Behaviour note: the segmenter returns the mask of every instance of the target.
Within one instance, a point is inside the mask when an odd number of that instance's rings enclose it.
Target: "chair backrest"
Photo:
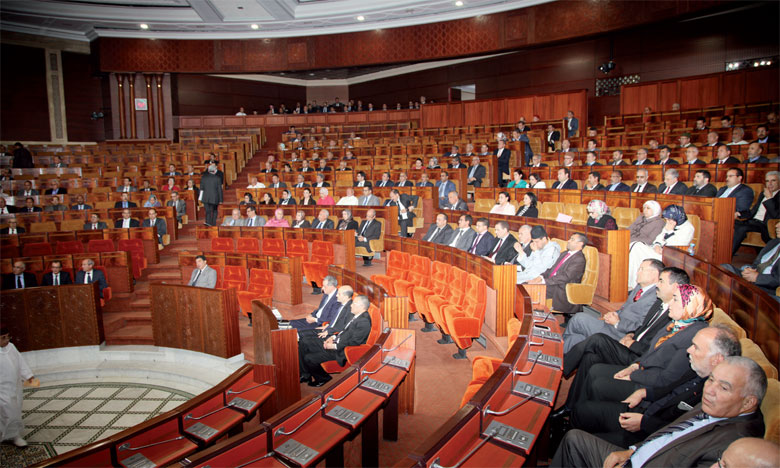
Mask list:
[[[272,294],[274,284],[273,271],[265,269],[252,268],[250,271],[248,290],[255,293],[268,295]]]
[[[742,356],[750,358],[756,362],[764,371],[768,378],[778,378],[778,371],[776,367],[771,364],[759,346],[754,342],[747,338],[740,339],[740,344],[742,348]]]
[[[89,253],[112,252],[116,250],[113,240],[109,239],[92,239],[88,241],[87,250],[88,254]]]
[[[84,248],[83,243],[79,241],[57,241],[55,247],[55,252],[58,254],[63,254],[84,253]]]
[[[382,316],[379,309],[375,306],[372,303],[369,307],[368,313],[370,314],[371,322],[371,330],[366,342],[366,344],[371,345],[375,344],[377,340],[381,333],[382,327]]]
[[[279,238],[262,238],[262,255],[285,256],[285,248],[283,239]]]
[[[694,228],[694,234],[693,238],[691,242],[695,243],[696,247],[697,252],[699,248],[699,243],[701,235],[701,223],[699,215],[689,214],[688,213],[687,217],[689,221],[690,221]]]
[[[235,251],[235,248],[233,238],[223,237],[216,237],[211,239],[211,252],[227,252],[231,253]]]
[[[723,310],[719,308],[715,308],[713,315],[710,320],[710,325],[716,325],[720,324],[728,326],[737,336],[740,340],[748,338],[747,337],[746,331],[740,326],[727,314]]]
[[[640,210],[636,208],[624,207],[613,207],[612,210],[612,214],[616,221],[618,228],[622,229],[626,229],[638,218],[640,214]]]
[[[60,231],[77,231],[83,229],[84,221],[83,219],[67,219],[60,222]]]
[[[53,255],[52,247],[50,243],[28,243],[23,245],[22,256],[27,257],[49,255]]]
[[[582,204],[572,204],[568,203],[564,205],[564,213],[572,217],[572,224],[586,224],[588,217],[587,206]]]
[[[223,288],[235,288],[241,290],[246,289],[247,277],[247,272],[245,266],[225,265],[223,268]]]
[[[139,252],[144,253],[144,247],[142,239],[120,239],[117,246],[118,250],[122,251],[133,252]]]
[[[598,279],[599,262],[598,251],[594,246],[587,246],[582,250],[586,260],[586,268],[581,283],[587,285],[591,286],[595,289]]]
[[[57,232],[57,227],[55,221],[45,221],[43,222],[35,222],[30,224],[30,232],[32,233],[53,232]]]
[[[410,255],[410,263],[408,271],[407,280],[416,282],[420,281],[426,284],[430,282],[431,267],[432,261],[427,257],[416,255]]]
[[[770,378],[768,381],[767,391],[760,407],[764,416],[765,430],[764,438],[775,443],[780,443],[780,412],[777,410],[780,405],[780,382],[775,378]]]
[[[236,239],[236,244],[235,251],[241,253],[249,253],[258,254],[260,251],[260,242],[258,238],[250,237],[240,237]]]
[[[495,201],[492,199],[478,199],[475,203],[475,207],[474,211],[478,212],[489,213],[491,209],[495,204]]]
[[[541,207],[539,214],[539,218],[552,220],[556,219],[559,213],[563,212],[563,203],[559,202],[544,202]]]
[[[391,250],[388,254],[388,258],[386,270],[386,275],[398,278],[405,279],[410,263],[410,255],[409,253],[396,250]]]
[[[329,265],[334,262],[334,251],[332,242],[327,241],[313,240],[311,247],[311,261]]]
[[[511,349],[519,334],[522,324],[520,320],[513,316],[507,323],[508,342],[508,346],[507,351]]]
[[[286,253],[288,257],[299,257],[303,259],[303,261],[307,261],[309,256],[308,245],[307,240],[303,239],[288,239],[286,242]]]

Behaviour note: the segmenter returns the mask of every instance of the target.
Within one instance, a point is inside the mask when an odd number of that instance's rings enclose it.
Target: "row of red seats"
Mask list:
[[[22,257],[54,255],[55,254],[59,255],[124,251],[129,252],[132,260],[132,271],[134,279],[140,278],[143,270],[148,266],[144,251],[143,241],[140,239],[121,239],[115,244],[113,240],[109,239],[92,239],[87,242],[85,251],[84,244],[80,241],[76,240],[72,241],[57,241],[54,245],[54,250],[51,243],[27,243],[22,246]]]

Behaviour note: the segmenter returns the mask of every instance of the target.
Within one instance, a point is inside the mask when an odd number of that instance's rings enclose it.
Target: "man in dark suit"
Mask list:
[[[357,187],[372,186],[371,182],[367,180],[366,179],[366,175],[364,171],[358,171],[355,176],[356,180],[355,184],[354,182],[354,187]]]
[[[34,206],[35,200],[31,197],[29,197],[25,199],[25,205],[22,209],[17,211],[18,212],[25,213],[29,213],[40,212],[43,210],[38,206]]]
[[[468,211],[468,206],[466,202],[459,198],[458,193],[454,191],[448,193],[447,198],[447,202],[439,206],[441,209],[450,210]]]
[[[736,211],[734,215],[734,219],[749,219],[754,196],[753,190],[749,186],[742,184],[744,174],[742,170],[738,168],[732,168],[727,171],[726,178],[726,185],[720,188],[716,194],[717,198],[736,198]]]
[[[265,164],[264,168],[261,172],[268,174],[276,173],[279,171],[273,167],[273,163],[270,161],[266,161]]]
[[[305,178],[302,174],[298,174],[296,178],[296,184],[293,186],[296,188],[301,188],[310,187],[310,185],[309,184],[305,182]]]
[[[658,163],[656,164],[663,165],[680,165],[676,160],[670,158],[671,154],[669,147],[665,145],[658,146]]]
[[[32,182],[28,180],[23,182],[24,188],[16,193],[17,196],[29,197],[39,195],[39,190],[32,188]]]
[[[730,146],[725,145],[721,145],[717,147],[717,154],[710,163],[719,165],[724,164],[738,164],[741,162],[736,158],[731,155],[731,150]]]
[[[351,307],[353,317],[340,334],[326,340],[319,349],[307,349],[300,360],[301,368],[301,380],[305,382],[307,378],[313,379],[308,385],[314,387],[320,387],[332,379],[321,367],[321,363],[335,359],[341,365],[346,364],[345,347],[356,346],[366,343],[372,327],[371,318],[368,312],[370,302],[366,296],[362,295],[354,298]]]
[[[383,172],[381,178],[381,180],[376,182],[375,187],[393,187],[394,185],[393,181],[390,178],[390,173],[388,172]]]
[[[453,145],[450,151],[446,153],[443,154],[442,159],[445,160],[448,158],[453,158],[459,156],[459,146],[457,145]]]
[[[354,292],[351,286],[345,285],[338,288],[336,294],[336,306],[337,310],[331,321],[315,328],[297,329],[299,340],[298,344],[299,350],[299,358],[305,353],[306,345],[306,341],[314,340],[319,342],[319,348],[325,340],[331,336],[340,333],[350,321],[352,317],[350,309]]]
[[[45,195],[62,195],[67,194],[67,189],[59,186],[59,180],[53,179],[50,183],[50,188],[45,191]]]
[[[83,284],[98,283],[98,285],[100,296],[102,299],[104,290],[108,285],[105,276],[102,271],[94,269],[94,260],[90,259],[83,259],[81,267],[82,269],[76,273],[74,284]]]
[[[685,159],[686,159],[684,164],[693,165],[704,165],[708,163],[698,158],[699,151],[698,147],[692,146],[685,149]]]
[[[163,236],[167,234],[167,224],[164,218],[158,218],[156,209],[152,208],[148,210],[148,218],[142,221],[141,227],[155,227],[157,231],[158,245],[158,249],[162,250],[163,246]]]
[[[312,228],[317,229],[334,229],[334,224],[333,220],[329,219],[329,211],[325,209],[321,209],[319,213],[317,219],[312,223]]]
[[[476,235],[472,243],[467,250],[470,253],[479,256],[487,255],[491,250],[495,242],[494,237],[489,231],[489,219],[482,217],[484,218],[478,218],[475,224]]]
[[[609,161],[609,165],[616,166],[623,165],[627,165],[627,164],[623,159],[623,151],[619,150],[615,150],[612,155],[612,159],[613,160]]]
[[[376,212],[373,208],[366,212],[366,218],[362,221],[355,234],[355,247],[363,247],[367,249],[369,253],[373,253],[369,242],[371,240],[379,239],[381,235],[381,225],[379,221],[376,221]],[[372,256],[363,256],[364,266],[371,266]]]
[[[511,177],[511,173],[509,168],[509,164],[511,156],[511,151],[506,146],[506,142],[503,138],[498,140],[497,149],[493,154],[497,156],[498,168],[498,185],[503,187],[507,184],[504,180],[504,175]]]
[[[315,287],[315,293],[323,293],[323,296],[318,307],[304,318],[292,320],[290,322],[291,327],[301,330],[306,329],[312,329],[321,326],[325,323],[331,323],[338,309],[336,297],[338,283],[335,277],[328,275],[323,280],[321,288]]]
[[[390,192],[390,198],[384,201],[384,206],[398,206],[398,221],[400,229],[400,236],[404,237],[408,236],[408,229],[413,223],[413,219],[415,216],[414,209],[417,202],[417,197],[405,194],[401,194],[397,189],[392,189]]]
[[[216,164],[209,164],[207,171],[201,176],[200,196],[200,200],[204,205],[206,214],[205,223],[208,226],[217,226],[218,207],[223,201],[222,178],[219,176]]]
[[[570,179],[571,172],[569,168],[563,167],[558,170],[557,175],[557,181],[553,184],[551,188],[556,189],[578,189],[578,185],[574,180]]]
[[[754,142],[749,145],[747,152],[747,158],[745,159],[745,163],[766,163],[770,162],[769,159],[761,154],[763,149],[761,145]]]
[[[600,190],[605,190],[605,188],[600,182],[600,173],[597,171],[593,171],[588,174],[585,185],[583,186],[583,190],[591,191]]]
[[[85,203],[84,197],[82,195],[78,195],[80,196],[77,196],[77,202],[69,207],[72,210],[78,210],[80,211],[91,210],[94,208],[90,205]]]
[[[406,172],[401,172],[399,175],[399,180],[397,184],[394,185],[397,187],[412,187],[415,185],[410,181],[408,180],[408,176]]]
[[[669,168],[664,173],[664,182],[658,188],[658,193],[663,194],[671,194],[684,195],[687,191],[688,187],[683,183],[679,181],[679,173],[677,169]]]
[[[580,305],[571,304],[568,300],[566,292],[566,285],[570,283],[579,283],[582,279],[586,266],[586,260],[582,251],[588,242],[587,236],[580,233],[574,233],[567,242],[567,252],[562,252],[557,261],[540,277],[530,281],[529,284],[542,283],[546,284],[546,299],[553,299],[553,310],[569,315],[579,312],[582,309]]]
[[[592,152],[587,152],[585,158],[586,158],[584,166],[592,167],[597,166],[595,167],[602,166],[602,164],[597,161],[597,158],[596,153]]]
[[[473,156],[471,160],[471,164],[468,168],[467,173],[467,184],[476,187],[481,187],[482,181],[486,175],[486,168],[480,164],[480,160],[478,156]]]
[[[555,142],[560,140],[560,133],[557,129],[556,131],[551,123],[547,125],[546,139],[548,148],[550,152],[555,151]]]
[[[124,208],[133,208],[137,207],[137,204],[131,201],[129,201],[129,194],[127,193],[122,193],[121,196],[121,201],[116,202],[114,206],[115,209]]]
[[[6,199],[4,197],[0,196],[0,215],[7,215],[12,214],[17,212],[17,210],[15,206],[11,206],[7,205]]]
[[[280,181],[278,174],[274,173],[273,175],[272,173],[272,181],[269,187],[270,188],[285,188],[287,187],[286,183]],[[324,176],[321,174],[316,175],[318,181],[323,180],[324,180]],[[330,185],[320,185],[326,187]]]
[[[777,223],[775,229],[777,237],[766,244],[759,253],[752,264],[738,268],[729,264],[723,264],[722,267],[738,275],[741,275],[743,279],[763,289],[773,296],[776,296],[776,290],[780,285],[780,223]]]
[[[494,244],[485,257],[497,265],[502,265],[513,260],[517,254],[514,245],[518,240],[510,233],[509,224],[505,221],[498,221],[495,226],[495,231],[496,235]]]
[[[734,226],[733,249],[733,253],[737,253],[736,252],[749,232],[759,232],[765,244],[771,240],[768,229],[768,220],[780,218],[780,172],[774,171],[765,173],[765,186],[763,191],[759,195],[756,202],[751,209],[747,219],[737,219]]]
[[[51,271],[44,274],[42,280],[42,286],[55,286],[72,284],[72,280],[70,274],[67,272],[62,271],[62,262],[57,260],[51,262],[50,267]]]
[[[648,182],[649,173],[646,169],[640,168],[636,170],[636,178],[637,182],[630,187],[630,191],[636,193],[657,193],[657,189],[656,186]]]
[[[531,163],[530,167],[548,167],[548,164],[542,162],[542,156],[538,154],[534,154],[532,157]]]
[[[569,110],[567,113],[566,119],[567,137],[570,138],[577,136],[578,132],[578,119],[574,115],[573,111]]]
[[[37,280],[34,274],[25,272],[26,266],[24,262],[18,260],[14,262],[12,269],[13,272],[8,274],[3,275],[2,286],[2,290],[21,289],[35,287],[37,286]]]
[[[306,213],[300,210],[296,212],[295,219],[292,225],[293,228],[310,228],[311,226],[310,222],[305,219]]]
[[[9,218],[8,221],[8,227],[0,229],[0,234],[11,235],[21,234],[26,232],[25,228],[18,226],[18,221],[14,218]]]
[[[98,230],[107,229],[108,227],[106,223],[102,221],[97,213],[92,213],[90,216],[90,221],[84,224],[83,230]]]
[[[453,158],[452,159],[450,163],[448,163],[448,168],[453,169],[455,169],[466,168],[465,164],[462,163],[460,158],[461,157],[457,156]]]
[[[569,430],[552,460],[551,466],[560,467],[601,466],[705,466],[716,464],[725,448],[733,441],[743,437],[763,437],[765,429],[760,406],[766,391],[766,375],[759,365],[750,359],[742,356],[731,356],[716,366],[704,386],[702,403],[673,422],[652,434],[643,442],[627,450],[580,430]]]
[[[648,151],[644,148],[639,148],[636,153],[636,160],[634,164],[638,166],[645,165],[652,165],[656,163],[648,158]]]
[[[695,173],[692,185],[687,189],[686,195],[689,195],[705,197],[713,197],[716,195],[717,191],[716,187],[710,183],[711,176],[709,171],[701,169]]]
[[[314,168],[311,167],[309,161],[304,159],[301,163],[302,165],[300,171],[301,172],[314,172]]]
[[[606,188],[607,191],[612,192],[630,192],[631,190],[629,186],[622,182],[623,178],[623,172],[618,170],[614,170],[610,175],[610,184]]]
[[[122,212],[122,218],[115,221],[115,228],[131,228],[140,227],[139,221],[131,217],[132,215],[130,209],[124,209]]]
[[[34,168],[33,158],[31,152],[26,148],[19,142],[16,142],[13,147],[13,159],[12,168]]]
[[[449,246],[465,251],[471,248],[472,245],[477,234],[475,230],[470,227],[473,220],[472,216],[468,214],[464,214],[459,217],[458,224],[458,228],[453,233],[448,244]]]
[[[430,183],[429,177],[427,173],[421,173],[420,176],[420,181],[415,185],[418,187],[433,187],[434,185],[431,181]]]
[[[436,218],[436,222],[430,225],[428,231],[422,239],[424,241],[431,242],[442,245],[446,245],[448,242],[453,230],[450,225],[449,227],[447,216],[443,213],[439,213]]]

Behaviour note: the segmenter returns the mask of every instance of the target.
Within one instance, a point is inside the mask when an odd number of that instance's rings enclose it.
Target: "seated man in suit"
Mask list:
[[[18,226],[18,222],[15,218],[11,218],[7,220],[8,224],[8,227],[0,229],[0,234],[11,235],[21,234],[26,232],[25,228]]]
[[[178,191],[172,191],[170,194],[170,200],[166,201],[166,206],[174,207],[174,209],[179,229],[182,227],[182,220],[186,213],[186,202],[180,199]]]
[[[358,171],[355,176],[356,182],[355,180],[354,187],[362,187],[369,186],[369,187],[372,185],[370,181],[366,180],[366,175],[364,171]]]
[[[692,165],[705,165],[706,162],[698,158],[699,152],[699,148],[695,146],[691,146],[685,149],[685,160],[686,158],[685,164]]]
[[[548,167],[548,164],[542,162],[542,156],[539,154],[533,154],[532,159],[530,167]]]
[[[669,147],[665,145],[658,146],[658,163],[656,164],[663,165],[680,165],[676,160],[670,158],[671,154]]]
[[[765,428],[760,406],[766,392],[767,384],[766,374],[753,360],[740,356],[730,356],[717,365],[704,385],[702,402],[672,423],[653,433],[644,441],[625,450],[604,440],[580,430],[572,430],[567,433],[551,462],[551,466],[562,467],[601,466],[609,467],[626,466],[702,466],[717,465],[721,455],[731,442],[742,437],[763,437]]]
[[[44,274],[42,280],[42,286],[55,286],[72,284],[72,280],[70,275],[68,272],[62,271],[62,261],[56,260],[51,262],[50,267],[51,271]]]
[[[95,263],[93,259],[83,259],[81,266],[81,270],[76,273],[74,284],[86,284],[97,283],[98,285],[99,292],[101,299],[103,296],[103,291],[108,285],[104,274],[102,271],[94,269]]]
[[[560,247],[558,243],[550,240],[546,231],[542,226],[534,226],[531,230],[530,234],[531,240],[531,251],[530,255],[520,247],[521,243],[516,243],[514,247],[517,252],[517,256],[513,259],[512,263],[518,265],[516,284],[523,284],[541,275],[551,267],[560,256]]]
[[[304,175],[299,173],[296,177],[296,184],[293,186],[296,188],[303,188],[311,186],[307,183],[305,181]]]
[[[489,231],[489,220],[483,217],[482,218],[478,218],[475,224],[475,229],[477,234],[468,250],[469,253],[479,256],[485,256],[491,251],[495,243],[495,238]]]
[[[586,260],[582,251],[588,242],[587,236],[580,233],[574,233],[567,242],[567,251],[562,253],[553,265],[539,277],[529,281],[528,284],[546,284],[546,299],[553,299],[553,310],[565,314],[567,318],[581,310],[581,306],[569,303],[566,292],[566,285],[570,283],[580,283],[586,268]]]
[[[458,228],[453,232],[447,245],[461,250],[466,251],[470,248],[477,234],[471,227],[474,218],[468,214],[462,214],[458,220]]]
[[[664,182],[658,188],[658,193],[665,194],[671,194],[684,195],[687,191],[688,187],[683,183],[679,181],[679,172],[675,169],[669,168],[664,173]]]
[[[739,168],[730,168],[726,174],[726,185],[719,189],[716,194],[717,198],[736,198],[736,209],[734,216],[734,220],[745,219],[749,219],[754,196],[753,190],[748,186],[742,183],[744,175],[743,171]]]
[[[116,220],[115,224],[115,228],[131,228],[140,227],[140,223],[135,219],[131,218],[131,211],[128,209],[124,209],[122,212],[122,219]]]
[[[217,281],[217,271],[208,266],[206,257],[203,255],[198,255],[195,259],[196,268],[192,272],[190,280],[187,284],[188,286],[214,289]]]
[[[424,241],[431,242],[442,245],[447,245],[453,230],[450,225],[449,227],[447,215],[439,213],[436,218],[435,223],[431,224],[427,232],[422,239]]]
[[[656,298],[655,290],[664,266],[661,261],[654,259],[648,259],[641,263],[637,273],[637,285],[629,294],[628,298],[620,309],[615,312],[610,312],[598,318],[590,313],[582,312],[575,314],[569,322],[563,335],[564,343],[564,353],[570,351],[572,347],[597,333],[603,333],[617,340],[641,325]]]
[[[761,145],[754,142],[749,145],[747,152],[747,158],[745,159],[745,163],[766,163],[770,162],[769,159],[761,154],[763,149]]]
[[[610,175],[610,184],[606,187],[607,191],[612,192],[630,192],[630,187],[622,182],[623,178],[623,172],[618,170],[614,170]]]
[[[24,188],[16,193],[17,196],[29,197],[39,195],[39,191],[33,188],[31,181],[28,180],[23,182]]]
[[[162,250],[163,246],[163,236],[167,234],[167,224],[165,219],[157,217],[157,210],[153,208],[148,210],[148,219],[143,220],[141,227],[155,227],[157,230],[158,245],[158,249]]]
[[[298,330],[311,329],[322,326],[325,323],[332,323],[335,316],[338,310],[338,303],[336,300],[336,295],[338,283],[334,276],[328,275],[323,280],[322,288],[313,286],[317,294],[323,293],[323,296],[318,307],[304,318],[292,320],[290,322],[290,326]]]
[[[623,151],[619,150],[615,150],[612,155],[612,159],[609,161],[609,165],[616,166],[623,165],[627,165],[625,161],[623,161]]]
[[[481,187],[481,186],[486,175],[486,170],[485,166],[481,165],[479,156],[472,156],[471,160],[471,164],[468,168],[467,173],[467,184],[476,187]]]
[[[57,196],[52,196],[49,204],[45,206],[44,211],[67,211],[67,206],[60,203],[60,198]]]
[[[414,185],[408,178],[408,176],[406,172],[400,172],[398,178],[399,176],[399,180],[397,184],[394,185],[397,187],[413,187]]]
[[[440,180],[436,183],[437,191],[438,189],[439,206],[441,206],[447,202],[447,194],[453,191],[456,191],[457,189],[455,185],[452,181],[449,181],[449,176],[447,172],[440,172]]]
[[[427,173],[424,172],[420,174],[420,180],[416,185],[416,186],[421,187],[433,187],[434,185],[433,183],[429,181],[429,177]]]
[[[39,206],[35,206],[35,200],[31,197],[29,197],[25,199],[25,206],[21,209],[16,212],[27,213],[41,212],[42,210]]]
[[[448,163],[448,168],[452,169],[456,169],[465,168],[466,166],[461,161],[460,156],[457,156],[452,158],[450,163]]]
[[[686,195],[689,195],[705,197],[713,197],[716,195],[717,189],[710,183],[711,175],[709,171],[703,169],[696,171],[691,187],[688,188]]]
[[[362,221],[355,234],[355,247],[365,247],[370,253],[372,252],[369,241],[372,240],[379,239],[381,235],[381,223],[375,219],[376,217],[376,212],[373,208],[366,212],[366,218]],[[363,256],[364,266],[371,266],[372,256]]]
[[[337,311],[331,322],[315,328],[297,329],[298,337],[299,358],[301,358],[312,341],[317,342],[321,348],[325,340],[332,336],[342,332],[353,316],[350,312],[351,305],[354,292],[352,287],[347,285],[343,285],[336,290]]]
[[[285,188],[287,187],[286,183],[282,182],[280,182],[279,175],[275,173],[271,175],[272,181],[270,185],[270,188]]]
[[[648,182],[649,173],[645,168],[641,168],[636,170],[636,178],[637,182],[630,187],[630,191],[636,193],[657,193],[657,187],[654,185]]]
[[[353,317],[346,325],[342,332],[325,340],[320,348],[310,347],[300,358],[300,367],[301,381],[305,381],[309,378],[313,379],[307,385],[314,387],[320,387],[332,379],[320,365],[324,362],[334,360],[340,365],[345,365],[347,361],[345,354],[345,347],[356,346],[366,343],[372,327],[371,318],[368,312],[370,304],[367,296],[361,295],[354,298],[350,309]]]
[[[362,191],[363,195],[358,198],[358,205],[363,206],[377,206],[381,205],[381,201],[378,197],[373,194],[373,189],[370,185],[362,186]]]
[[[124,176],[122,185],[118,188],[117,192],[127,193],[139,191],[136,187],[132,186],[132,182],[130,178],[129,177],[125,177]]]
[[[394,184],[390,177],[390,173],[388,172],[383,172],[381,176],[381,180],[377,181],[374,185],[376,187],[392,187],[395,185]]]
[[[600,182],[600,173],[597,171],[593,171],[588,174],[585,185],[584,184],[583,190],[591,191],[596,190],[605,190],[605,188]]]
[[[129,200],[129,194],[125,192],[121,194],[121,201],[116,202],[114,206],[115,209],[124,208],[133,208],[137,207],[137,204]]]
[[[713,164],[738,164],[741,162],[736,158],[731,155],[731,147],[722,144],[717,147],[717,153],[711,162]]]
[[[108,226],[105,222],[101,221],[99,215],[96,213],[92,213],[90,216],[90,221],[84,224],[83,230],[98,230],[107,229]]]
[[[729,264],[723,264],[722,267],[738,275],[741,275],[743,279],[763,289],[772,296],[776,296],[776,291],[780,284],[780,223],[777,223],[775,227],[776,238],[771,240],[759,253],[752,264],[743,266],[739,268]]]
[[[87,210],[91,210],[94,208],[90,205],[85,203],[85,199],[82,195],[78,195],[77,198],[77,202],[69,207],[72,210],[77,210],[82,211]]]
[[[466,211],[468,210],[468,206],[466,202],[459,198],[457,191],[452,191],[447,194],[447,202],[439,206],[441,209],[450,210],[457,210]]]
[[[15,206],[7,206],[7,204],[6,199],[2,196],[0,196],[0,215],[7,215],[15,213],[17,211]]]
[[[558,170],[557,175],[557,181],[553,183],[552,188],[555,189],[577,189],[578,187],[577,183],[574,180],[570,179],[571,172],[569,168],[563,167]]]
[[[400,230],[399,235],[405,237],[409,236],[408,229],[413,223],[415,204],[417,202],[417,198],[406,194],[402,194],[396,189],[391,189],[389,198],[385,201],[384,206],[398,206],[398,221]]]
[[[460,153],[459,152],[459,146],[457,145],[453,145],[450,151],[446,153],[443,154],[443,159],[450,158],[458,157]]]
[[[243,226],[250,227],[263,227],[266,223],[266,219],[262,216],[258,216],[256,211],[256,207],[252,205],[246,207],[247,217],[243,221]]]
[[[300,210],[295,213],[295,218],[292,225],[293,228],[310,228],[311,226],[310,222],[306,218],[305,220],[306,214],[304,211]]]
[[[233,208],[230,216],[226,216],[223,221],[222,226],[243,226],[244,221],[241,215],[241,211],[237,208]]]
[[[733,249],[733,253],[737,253],[736,252],[749,232],[760,232],[763,242],[767,243],[771,240],[768,229],[768,220],[780,218],[780,172],[776,171],[772,171],[765,174],[765,184],[764,189],[757,199],[746,219],[737,219],[734,226]]]
[[[513,245],[518,241],[511,233],[509,229],[509,224],[505,221],[498,221],[495,225],[495,240],[491,249],[484,257],[499,266],[512,261],[518,255]]]
[[[50,188],[45,191],[45,195],[63,195],[68,193],[67,189],[60,186],[59,180],[53,179],[50,183]]]
[[[6,274],[3,275],[2,286],[2,290],[21,289],[35,287],[37,286],[37,280],[35,275],[31,273],[25,272],[26,264],[22,261],[17,260],[13,264],[12,273]]]
[[[182,173],[176,170],[176,168],[174,164],[169,164],[168,169],[169,170],[163,174],[166,176],[173,177],[182,175]]]
[[[636,153],[636,160],[634,164],[638,166],[645,165],[651,165],[656,164],[652,160],[648,158],[648,153],[647,149],[643,148],[639,148]]]
[[[312,224],[312,228],[317,229],[334,229],[334,224],[333,220],[329,219],[329,211],[323,208],[318,214],[317,218]]]
[[[589,167],[598,166],[602,166],[602,164],[597,161],[597,157],[595,153],[593,152],[587,152],[585,156],[585,163],[584,165]]]

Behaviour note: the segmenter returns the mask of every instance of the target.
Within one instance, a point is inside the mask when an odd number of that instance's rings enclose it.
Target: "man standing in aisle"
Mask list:
[[[201,179],[200,196],[200,201],[204,204],[206,212],[205,224],[208,226],[217,226],[217,222],[218,206],[223,202],[222,179],[218,176],[216,164],[210,164],[207,171],[203,175]]]
[[[0,327],[0,441],[11,440],[16,447],[24,447],[28,445],[21,435],[24,425],[22,419],[22,403],[23,399],[22,380],[32,386],[36,386],[37,380],[16,347],[10,341],[10,331],[4,327]]]

